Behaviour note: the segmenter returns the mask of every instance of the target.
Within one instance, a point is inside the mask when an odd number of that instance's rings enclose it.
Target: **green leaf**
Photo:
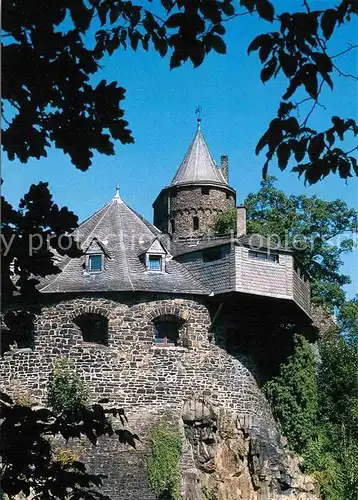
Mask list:
[[[318,69],[320,73],[325,72],[330,72],[333,70],[333,66],[331,58],[326,54],[324,53],[316,52],[311,54],[312,59],[314,60],[317,65]]]
[[[226,32],[226,30],[224,26],[220,24],[214,25],[211,31],[214,33],[218,33],[220,35],[224,35]]]
[[[233,16],[235,13],[235,9],[231,2],[231,0],[224,0],[224,2],[222,4],[222,9],[224,13],[228,16]]]
[[[321,28],[326,39],[328,40],[331,36],[334,30],[336,22],[337,22],[337,11],[334,9],[327,9],[323,14],[321,20]]]
[[[287,54],[284,50],[280,50],[279,53],[279,61],[282,67],[283,71],[287,77],[290,77],[294,75],[297,69],[297,58],[291,55]]]
[[[273,75],[277,66],[277,59],[276,57],[272,57],[270,61],[266,63],[265,67],[262,69],[260,77],[261,77],[261,81],[264,83],[270,79]]]
[[[267,34],[263,34],[258,36],[253,40],[252,40],[249,46],[247,51],[249,55],[252,51],[254,51],[258,49],[262,46],[266,44],[270,39],[270,36]]]
[[[304,159],[306,151],[305,147],[305,143],[302,141],[297,141],[297,144],[294,151],[295,160],[298,162],[300,162]]]
[[[278,165],[281,170],[284,170],[287,166],[291,153],[291,149],[288,143],[281,143],[278,147],[277,149]]]
[[[210,37],[211,39],[212,46],[215,51],[220,54],[226,54],[226,45],[224,41],[220,36],[216,35],[213,35]]]
[[[260,60],[262,63],[266,61],[270,54],[272,50],[273,42],[270,38],[265,44],[261,45],[260,49],[259,50],[259,56]]]
[[[260,17],[268,21],[272,22],[274,18],[275,11],[273,5],[267,0],[257,0],[256,4],[256,8],[258,13]]]
[[[171,28],[180,27],[183,23],[185,19],[185,15],[182,13],[176,13],[172,15],[171,15],[165,23],[167,27]]]
[[[324,136],[322,133],[317,135],[311,139],[308,148],[308,153],[311,161],[315,161],[318,160],[325,147]]]
[[[321,74],[323,78],[328,84],[331,89],[332,91],[333,89],[333,83],[331,78],[329,74],[324,72],[321,73]]]
[[[190,59],[195,67],[197,67],[201,65],[204,59],[205,55],[205,51],[204,44],[200,42],[197,42],[191,49],[189,56]]]
[[[335,140],[334,132],[333,129],[330,129],[326,131],[326,139],[328,142],[330,147],[334,144]]]
[[[313,71],[309,71],[303,75],[302,80],[306,90],[310,96],[314,99],[317,99],[318,95],[318,85],[317,74]]]

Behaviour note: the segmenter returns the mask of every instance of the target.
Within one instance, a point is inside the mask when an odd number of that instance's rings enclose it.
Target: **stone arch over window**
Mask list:
[[[153,326],[155,346],[187,346],[187,322],[189,315],[188,310],[173,306],[165,306],[157,308],[149,312],[149,318]]]
[[[104,345],[108,345],[108,319],[104,316],[100,314],[96,313],[83,313],[72,320],[80,328],[82,335],[83,341],[86,342]]]
[[[155,332],[155,346],[174,346],[183,345],[183,340],[182,331],[185,323],[182,319],[172,315],[163,315],[154,319],[153,321]]]
[[[23,349],[29,349],[34,350],[35,346],[35,329],[33,316],[26,313],[20,313],[15,315],[12,321],[5,325],[1,325],[1,357],[8,351]]]
[[[74,310],[70,315],[69,318],[72,321],[79,316],[85,314],[97,314],[103,316],[108,320],[110,319],[110,311],[103,307],[99,306],[95,304],[88,304]]]

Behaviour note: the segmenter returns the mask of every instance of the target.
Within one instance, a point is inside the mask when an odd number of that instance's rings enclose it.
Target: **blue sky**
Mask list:
[[[256,157],[254,151],[258,139],[266,129],[268,122],[274,117],[280,93],[285,83],[279,79],[263,85],[259,78],[260,65],[256,54],[247,55],[247,47],[256,34],[271,30],[269,23],[257,21],[255,17],[249,16],[232,21],[228,26],[226,39],[229,54],[222,56],[212,53],[200,68],[195,69],[189,64],[173,71],[169,71],[169,61],[152,52],[121,51],[105,62],[102,72],[95,79],[117,80],[128,91],[123,105],[135,139],[135,145],[116,145],[116,156],[95,155],[92,167],[86,172],[77,171],[67,156],[55,149],[49,150],[47,159],[29,161],[26,165],[8,161],[3,154],[2,176],[4,180],[3,193],[11,203],[16,204],[32,182],[48,181],[55,200],[61,206],[66,205],[83,220],[113,197],[117,182],[121,187],[121,195],[126,202],[148,219],[152,219],[152,203],[161,189],[170,182],[191,141],[196,129],[195,109],[199,104],[202,108],[202,130],[217,163],[221,154],[228,154],[230,165],[230,183],[237,191],[238,202],[242,201],[248,193],[258,190],[264,156]],[[357,207],[357,178],[346,183],[334,175],[309,188],[290,171],[281,172],[273,164],[269,173],[278,176],[278,186],[288,194],[315,194],[327,200],[342,199],[351,207]],[[324,128],[330,115],[357,118],[357,86],[353,80],[336,77],[334,94],[327,90],[321,98],[326,110],[318,108],[310,125]],[[331,45],[330,53],[335,54],[347,48],[347,42],[356,43],[357,23],[343,29]],[[353,282],[347,289],[350,296],[357,292],[357,252],[345,258],[344,271],[352,276]],[[357,56],[352,52],[336,60],[345,71],[354,72],[357,68]],[[332,2],[312,2],[312,8],[321,8]],[[355,145],[352,140],[345,144],[350,148]]]

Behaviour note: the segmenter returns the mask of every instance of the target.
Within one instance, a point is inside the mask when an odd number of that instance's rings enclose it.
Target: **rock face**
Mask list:
[[[268,429],[262,426],[256,426],[254,419],[244,419],[220,410],[215,410],[209,402],[202,399],[193,399],[185,403],[182,414],[183,429],[185,436],[182,464],[183,474],[183,495],[186,500],[317,500],[319,497],[316,490],[316,486],[312,478],[303,474],[299,468],[299,459],[293,456],[285,447],[284,439],[277,434],[273,435],[272,428]]]

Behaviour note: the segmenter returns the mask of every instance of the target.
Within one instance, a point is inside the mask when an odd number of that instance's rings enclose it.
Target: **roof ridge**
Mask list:
[[[126,248],[124,242],[123,234],[123,230],[120,230],[120,244],[123,245],[124,261],[125,269],[128,280],[131,287],[134,292],[134,287],[130,275]],[[120,224],[120,229],[123,229],[123,221],[121,212],[120,207],[124,205],[128,208],[129,208],[121,199],[122,203],[115,202],[117,206],[118,213]]]
[[[73,258],[69,257],[67,262],[61,270],[61,272],[57,274],[57,275],[54,280],[49,283],[44,287],[39,290],[41,291],[45,290],[48,286],[53,285],[58,280],[61,275],[65,270],[70,263],[71,263],[72,259]],[[107,205],[107,209],[102,216],[96,225],[87,237],[83,244],[80,245],[84,247],[86,243],[92,234],[94,230],[98,227],[99,223],[103,220],[113,202],[113,199],[112,201],[102,208],[105,208]],[[99,211],[95,212],[98,213]]]

